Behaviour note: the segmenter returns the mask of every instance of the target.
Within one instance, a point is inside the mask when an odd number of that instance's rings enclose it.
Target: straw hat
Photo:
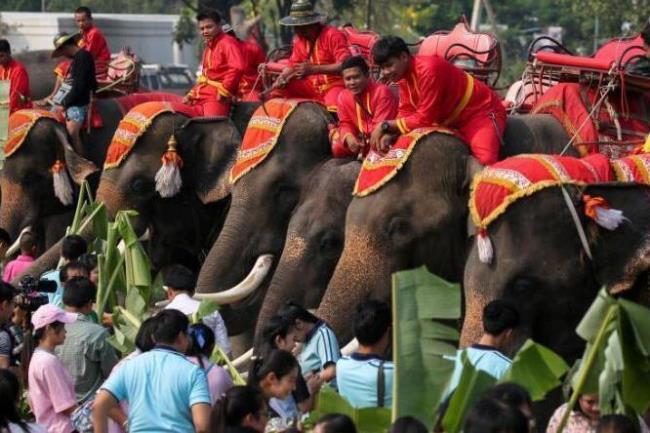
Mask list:
[[[314,11],[313,7],[310,0],[296,0],[291,4],[290,14],[279,21],[281,25],[294,27],[310,25],[323,22],[326,18],[326,14]]]
[[[69,44],[75,44],[81,39],[82,35],[78,33],[69,34],[64,32],[61,32],[55,37],[53,42],[54,44],[54,50],[51,56],[52,58],[61,57],[61,48]]]

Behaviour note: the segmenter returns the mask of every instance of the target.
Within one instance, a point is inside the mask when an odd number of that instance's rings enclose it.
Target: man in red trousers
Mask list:
[[[10,80],[9,103],[9,113],[25,108],[31,108],[30,92],[29,85],[29,79],[28,74],[24,66],[19,62],[12,58],[10,45],[8,41],[4,39],[0,39],[0,80]]]
[[[185,97],[184,102],[195,107],[196,115],[201,116],[229,116],[233,97],[237,95],[239,85],[245,66],[245,61],[238,41],[233,37],[223,32],[222,28],[221,17],[218,12],[210,10],[198,13],[197,18],[199,30],[205,42],[205,47],[202,58],[202,71],[195,85]]]
[[[314,11],[310,0],[295,0],[291,7],[290,15],[280,20],[281,25],[292,27],[295,33],[288,67],[284,69],[273,85],[278,90],[271,95],[275,96],[313,99],[321,102],[331,111],[336,111],[336,105],[339,93],[343,90],[344,86],[341,76],[341,65],[344,60],[351,55],[346,38],[343,32],[334,27],[322,23],[326,15]]]
[[[373,46],[372,53],[375,63],[380,67],[382,75],[385,79],[398,83],[400,90],[400,104],[398,118],[383,122],[375,128],[370,139],[371,145],[382,151],[388,150],[387,141],[380,141],[386,133],[398,132],[405,134],[417,128],[439,125],[445,126],[458,130],[469,146],[473,155],[485,166],[497,162],[502,136],[506,121],[506,113],[497,94],[486,85],[439,56],[412,56],[403,40],[397,37],[390,36],[381,39]]]
[[[339,126],[332,143],[332,150],[335,157],[343,157],[365,155],[369,149],[369,138],[376,126],[387,120],[394,119],[398,111],[398,99],[386,85],[373,81],[370,77],[368,63],[360,56],[354,56],[345,60],[342,65],[342,74],[345,88],[339,95],[337,106],[337,112],[339,119]],[[384,139],[391,139],[387,134]]]

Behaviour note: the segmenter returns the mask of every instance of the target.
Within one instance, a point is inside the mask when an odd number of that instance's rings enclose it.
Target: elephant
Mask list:
[[[139,137],[127,158],[117,167],[103,170],[96,198],[105,204],[110,218],[114,218],[118,210],[133,209],[139,213],[133,220],[137,233],[142,234],[147,228],[151,230],[150,244],[148,249],[153,266],[156,270],[172,263],[182,263],[195,270],[200,269],[199,256],[211,246],[219,231],[229,205],[230,186],[228,175],[241,140],[240,132],[233,122],[227,119],[217,119],[205,118],[189,119],[181,114],[163,113],[155,119],[144,134]],[[155,176],[161,165],[161,156],[166,150],[168,141],[173,133],[177,143],[177,150],[183,161],[181,172],[183,186],[177,195],[163,199],[156,190]],[[250,117],[253,105],[238,105],[234,115],[237,119]]]
[[[273,150],[262,163],[236,182],[232,188],[231,205],[222,230],[207,256],[199,274],[196,291],[198,296],[210,297],[223,305],[220,311],[231,335],[243,335],[239,345],[249,349],[256,318],[274,267],[272,256],[277,258],[282,252],[290,216],[299,201],[302,188],[312,179],[315,168],[331,157],[328,130],[329,117],[320,105],[310,102],[305,102],[298,105],[288,118]],[[264,271],[253,276],[258,265]]]
[[[474,174],[482,168],[459,139],[453,136],[436,133],[426,137],[414,149],[408,160],[392,180],[371,195],[353,198],[348,208],[345,223],[345,241],[342,253],[316,314],[331,325],[342,343],[350,341],[352,317],[356,305],[369,298],[390,300],[391,273],[424,265],[432,272],[450,281],[460,282],[469,245],[467,229],[469,185]],[[528,115],[509,117],[500,156],[505,157],[524,152],[550,153],[559,152],[569,139],[563,128],[551,116]],[[571,148],[568,153],[575,155],[575,150]]]
[[[292,300],[308,308],[316,308],[328,283],[343,248],[345,216],[347,208],[352,198],[352,190],[361,166],[358,161],[343,159],[332,159],[316,169],[312,178],[302,191],[299,203],[291,216],[282,254],[276,268],[258,318],[256,334],[259,335],[265,322],[288,301]]]

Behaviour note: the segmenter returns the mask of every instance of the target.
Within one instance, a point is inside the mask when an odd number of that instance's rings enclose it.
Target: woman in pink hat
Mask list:
[[[65,324],[75,322],[76,314],[67,313],[52,304],[47,304],[38,308],[32,316],[34,341],[37,346],[33,354],[29,365],[28,376],[29,395],[28,400],[31,408],[36,418],[36,422],[46,427],[49,433],[70,433],[75,430],[70,417],[77,405],[73,381],[71,375],[54,353],[55,346],[63,344],[66,335]]]

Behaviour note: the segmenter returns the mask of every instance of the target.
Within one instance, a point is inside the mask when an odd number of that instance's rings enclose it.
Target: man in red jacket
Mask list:
[[[388,150],[386,141],[380,141],[382,136],[391,132],[407,133],[414,129],[436,125],[446,126],[458,130],[469,146],[473,155],[484,165],[493,164],[498,158],[500,145],[506,121],[506,113],[497,94],[486,85],[439,56],[412,56],[403,40],[397,37],[390,36],[381,39],[373,46],[372,53],[375,62],[381,69],[382,76],[386,79],[399,84],[400,92],[400,104],[398,118],[383,122],[375,128],[371,136],[370,144],[382,151]]]
[[[260,93],[263,89],[262,82],[258,77],[258,67],[266,61],[266,54],[258,42],[252,38],[244,40],[238,39],[233,28],[229,24],[225,24],[221,27],[223,31],[237,40],[241,50],[244,62],[244,70],[239,85],[237,95],[237,99],[242,101],[253,102],[260,100]]]
[[[344,87],[341,75],[341,65],[344,60],[351,55],[345,35],[335,27],[323,24],[325,15],[314,11],[310,0],[297,0],[291,6],[290,15],[280,21],[281,25],[292,27],[295,33],[288,67],[284,69],[274,84],[277,90],[272,96],[303,98],[312,99],[322,102],[331,111],[336,111],[337,96]]]
[[[111,52],[105,37],[99,29],[94,24],[91,10],[85,6],[81,6],[76,9],[74,15],[74,19],[80,31],[82,38],[79,42],[79,47],[84,49],[90,53],[95,61],[95,68],[97,76],[100,77],[106,74],[111,58]]]
[[[8,41],[4,39],[0,39],[0,80],[10,80],[9,103],[9,113],[25,108],[31,108],[30,92],[29,85],[29,79],[28,74],[24,66],[19,62],[12,58],[10,45]]]
[[[371,80],[368,65],[362,56],[354,56],[345,60],[342,65],[342,73],[345,89],[340,93],[337,104],[339,121],[338,134],[333,134],[336,138],[332,140],[332,150],[335,157],[343,157],[364,155],[368,152],[370,135],[375,128],[384,121],[395,118],[398,111],[398,99],[388,86]],[[389,135],[385,135],[383,139],[390,139]]]
[[[223,32],[221,25],[221,17],[218,12],[210,10],[198,13],[197,18],[199,30],[205,42],[205,47],[202,58],[202,71],[195,85],[185,97],[184,102],[195,107],[198,116],[229,116],[233,97],[237,95],[240,81],[244,71],[245,63],[238,41],[233,37]]]

